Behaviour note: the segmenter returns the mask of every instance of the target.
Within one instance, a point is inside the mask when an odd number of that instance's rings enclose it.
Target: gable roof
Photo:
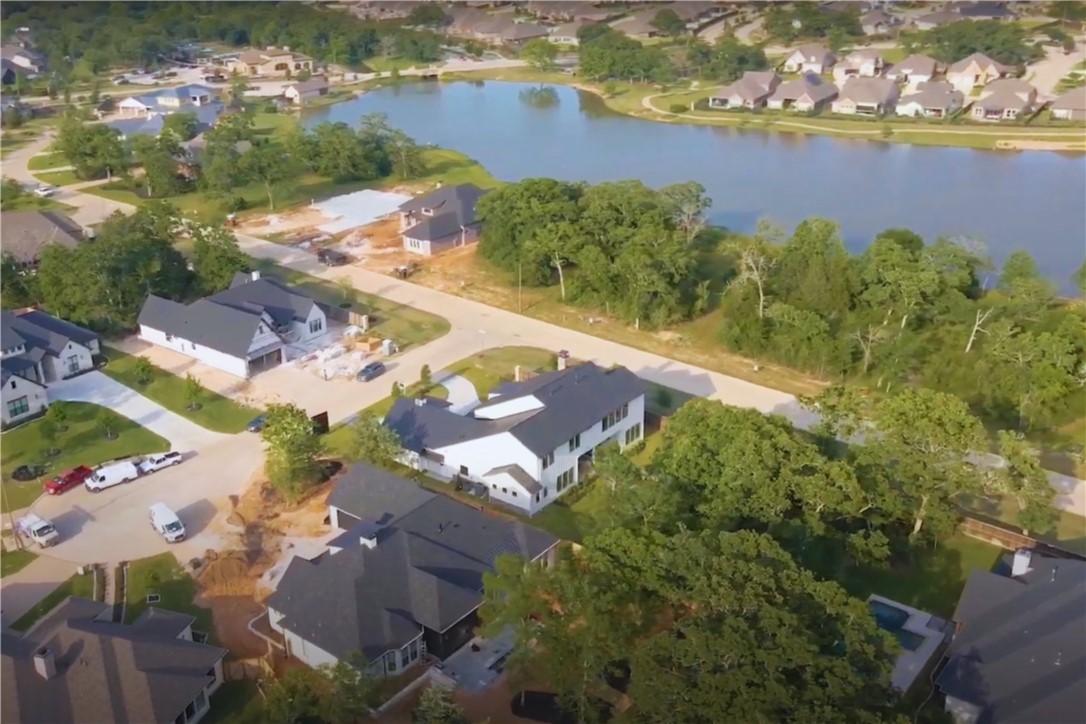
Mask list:
[[[798,54],[803,57],[803,62],[829,64],[833,62],[835,57],[829,49],[822,45],[818,44],[804,44],[796,47],[787,57],[789,59]]]
[[[84,328],[35,309],[15,313],[6,310],[0,313],[0,344],[5,350],[25,344],[28,353],[36,350],[56,357],[63,352],[69,341],[85,346],[98,339],[98,335]]]
[[[947,70],[948,74],[965,72],[974,62],[981,68],[986,70],[993,69],[1000,73],[1007,73],[1013,71],[1014,67],[1000,63],[983,53],[978,52],[970,55],[950,65]]]
[[[947,652],[947,664],[935,682],[948,695],[982,708],[979,721],[991,724],[1005,722],[1086,721],[1086,561],[1047,558],[1032,552],[1031,571],[1020,577],[975,570],[967,581],[953,617],[960,627]]]
[[[896,99],[898,92],[898,86],[894,81],[887,78],[871,77],[851,77],[843,85],[838,96],[838,100],[867,104],[879,104],[888,102]]]
[[[938,26],[949,24],[967,19],[955,10],[941,10],[922,15],[917,17],[914,22],[917,24],[926,24]]]
[[[293,321],[306,322],[315,302],[310,298],[273,279],[262,277],[253,280],[251,274],[236,272],[229,288],[207,298],[210,302],[252,313],[258,307],[269,314],[277,324],[286,325]]]
[[[235,357],[245,357],[261,320],[260,315],[215,304],[205,299],[199,300],[187,306],[155,295],[148,295],[137,319],[138,324],[219,352]]]
[[[722,89],[716,96],[726,98],[734,96],[738,96],[746,100],[755,101],[770,95],[780,83],[780,77],[773,71],[746,71],[740,79]]]
[[[0,234],[3,253],[8,254],[21,263],[32,263],[37,261],[43,248],[50,243],[56,243],[68,248],[76,248],[84,239],[83,230],[80,225],[64,214],[53,211],[2,211],[0,215]]]
[[[476,211],[476,203],[488,192],[473,184],[468,183],[451,186],[443,186],[430,193],[410,199],[398,208],[403,213],[414,213],[418,222],[406,230],[404,234],[415,239],[430,241],[443,238],[477,222]],[[424,210],[432,211],[430,215],[423,214]]]
[[[357,545],[310,560],[294,557],[274,594],[266,601],[269,607],[284,615],[280,625],[340,659],[358,650],[369,660],[401,647],[421,633],[422,627],[443,632],[482,604],[482,578],[500,554],[512,553],[533,561],[559,542],[554,536],[522,523],[496,518],[447,497],[424,491],[416,484],[360,462],[341,479],[332,495],[357,507],[347,511],[363,519],[358,531],[377,537],[375,548]],[[352,490],[339,493],[344,486]]]
[[[131,721],[172,723],[183,710],[212,680],[208,673],[227,654],[224,649],[177,638],[177,634],[195,619],[170,612],[146,613],[131,626],[104,621],[112,607],[85,599],[68,598],[24,635],[4,629],[0,649],[0,674],[4,682],[4,695],[0,701],[1,719],[26,724],[65,722]],[[55,656],[57,676],[47,680],[35,671],[34,653],[45,647]]]
[[[1060,110],[1086,110],[1086,86],[1082,86],[1071,90],[1055,99],[1051,105],[1051,109]]]
[[[524,416],[513,416],[497,420],[480,420],[468,415],[460,415],[450,410],[448,405],[434,403],[425,399],[419,400],[400,398],[395,402],[382,423],[398,435],[403,448],[419,453],[497,434],[507,431]]]
[[[824,82],[820,77],[812,74],[807,74],[782,83],[772,95],[770,99],[783,100],[795,100],[807,95],[814,103],[829,100],[837,96],[838,88],[832,84]]]
[[[297,93],[302,94],[328,89],[329,85],[327,78],[322,75],[314,75],[306,80],[298,82],[289,87]]]
[[[979,1],[977,2],[961,3],[957,5],[957,10],[963,17],[970,18],[993,18],[998,19],[1012,17],[1015,15],[1001,2]]]
[[[940,81],[931,81],[918,83],[916,93],[904,96],[900,99],[899,104],[915,103],[924,108],[936,108],[947,109],[955,105],[960,106],[964,103],[964,94],[954,89],[951,83]]]
[[[549,30],[542,26],[532,23],[516,23],[502,31],[502,39],[508,41],[517,41],[549,36]]]
[[[888,76],[893,77],[903,73],[909,75],[925,75],[930,77],[935,74],[937,63],[935,59],[929,56],[921,54],[913,54],[893,66]]]

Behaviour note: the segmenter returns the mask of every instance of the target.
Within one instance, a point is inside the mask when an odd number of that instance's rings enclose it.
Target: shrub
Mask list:
[[[687,112],[689,107],[685,104],[679,103],[673,103],[669,105],[669,112],[678,114]]]

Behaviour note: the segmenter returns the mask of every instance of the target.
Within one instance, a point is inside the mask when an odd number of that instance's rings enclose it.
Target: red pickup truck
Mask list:
[[[80,466],[59,475],[44,485],[44,490],[47,494],[54,495],[58,495],[66,491],[71,488],[81,485],[94,472],[91,468],[84,466]]]

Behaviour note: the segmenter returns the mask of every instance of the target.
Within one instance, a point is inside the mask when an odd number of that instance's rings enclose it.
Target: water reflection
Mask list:
[[[556,106],[560,103],[560,98],[555,88],[548,86],[535,87],[525,88],[520,91],[518,95],[521,101],[527,105],[537,109],[544,109]]]

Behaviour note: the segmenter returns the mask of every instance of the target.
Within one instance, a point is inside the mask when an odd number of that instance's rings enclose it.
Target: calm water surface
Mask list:
[[[882,228],[908,227],[930,239],[940,235],[968,235],[983,240],[997,262],[1017,248],[1031,251],[1043,272],[1069,291],[1069,278],[1086,257],[1086,157],[1045,152],[997,152],[887,144],[794,134],[666,124],[640,120],[608,111],[597,97],[565,87],[555,88],[556,104],[529,103],[524,92],[536,86],[501,82],[441,84],[432,82],[379,89],[351,101],[313,111],[306,116],[307,126],[327,120],[355,124],[362,115],[379,111],[420,142],[456,149],[479,161],[496,177],[509,182],[539,176],[595,182],[634,178],[654,187],[690,180],[701,182],[712,199],[711,223],[750,232],[761,216],[788,227],[812,215],[839,221],[848,247],[860,251]]]

